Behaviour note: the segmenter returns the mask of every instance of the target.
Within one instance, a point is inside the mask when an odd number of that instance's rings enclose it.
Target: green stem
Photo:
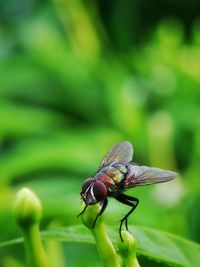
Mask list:
[[[95,205],[93,206],[89,206],[81,218],[84,225],[90,230],[93,235],[96,242],[97,249],[99,253],[99,254],[103,261],[105,266],[108,267],[121,267],[121,263],[120,265],[121,260],[114,247],[107,234],[105,226],[102,220],[102,217],[98,218],[98,219],[94,228],[92,226],[97,214],[99,213],[100,206],[99,205]]]
[[[125,258],[123,258],[123,267],[140,267],[140,266],[136,257],[134,256],[130,256]]]
[[[108,237],[106,232],[105,225],[102,221],[98,226],[91,230],[92,233],[95,239],[97,248],[99,253],[101,256],[105,264],[105,266],[110,267],[120,267],[119,260],[120,262],[120,259],[112,243]]]
[[[30,267],[48,267],[47,259],[41,240],[39,229],[39,224],[37,223],[29,227],[21,229],[23,230],[23,234],[25,245],[26,254],[27,262],[27,266]]]

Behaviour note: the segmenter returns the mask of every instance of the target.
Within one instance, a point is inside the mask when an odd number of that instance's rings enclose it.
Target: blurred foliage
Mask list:
[[[15,224],[11,210],[14,194],[20,188],[26,186],[34,190],[41,198],[44,208],[43,228],[55,225],[68,225],[81,224],[76,216],[79,211],[80,201],[80,187],[85,178],[93,175],[104,155],[111,146],[123,140],[129,140],[134,144],[136,163],[179,171],[180,177],[175,181],[167,184],[130,190],[129,192],[140,199],[140,205],[130,219],[130,223],[157,228],[200,242],[199,224],[200,182],[199,176],[200,144],[200,91],[200,21],[197,16],[200,9],[200,4],[195,0],[188,5],[187,1],[174,3],[166,0],[161,3],[155,0],[148,3],[136,1],[86,1],[81,0],[65,1],[17,1],[10,0],[0,2],[0,176],[0,242],[20,236],[20,232]],[[54,248],[59,266],[88,266],[88,259],[92,258],[90,266],[100,266],[98,256],[93,257],[94,247],[88,246],[63,247],[58,243]],[[22,266],[23,256],[21,247],[0,250],[0,266],[6,267]],[[118,221],[127,208],[111,200],[104,216],[107,223],[118,227]],[[78,249],[84,253],[85,258],[71,262],[70,257],[75,260]],[[154,266],[150,261],[144,266]],[[48,250],[52,250],[51,244],[47,244]]]

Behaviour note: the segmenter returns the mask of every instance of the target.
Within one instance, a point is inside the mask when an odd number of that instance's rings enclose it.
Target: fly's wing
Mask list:
[[[172,171],[163,170],[163,169],[147,167],[145,166],[129,165],[129,171],[127,176],[126,177],[124,185],[127,188],[133,187],[135,186],[148,185],[152,184],[165,182],[169,181],[173,179],[177,176],[177,173]]]
[[[103,167],[105,167],[111,164],[112,163],[121,163],[125,164],[129,163],[132,159],[133,155],[133,148],[131,143],[127,141],[125,141],[116,145],[108,152],[103,160],[100,165],[99,169]]]

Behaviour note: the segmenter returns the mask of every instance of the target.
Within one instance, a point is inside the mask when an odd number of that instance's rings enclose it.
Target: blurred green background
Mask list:
[[[1,0],[0,5],[0,187],[0,242],[19,237],[21,233],[14,220],[12,213],[12,203],[17,190],[25,186],[34,190],[41,199],[44,209],[44,216],[41,229],[57,226],[69,226],[82,223],[76,217],[80,209],[80,189],[83,181],[94,173],[103,157],[111,146],[123,140],[128,140],[133,143],[135,152],[134,161],[140,164],[175,170],[181,175],[171,183],[133,189],[128,192],[140,199],[140,205],[130,218],[130,224],[146,226],[171,232],[200,243],[200,217],[199,213],[200,199],[200,118],[200,2],[196,0],[188,1],[122,1],[56,0],[52,1],[22,0]],[[95,247],[91,245],[52,243],[48,241],[47,250],[52,266],[102,266]],[[23,245],[0,249],[0,267],[23,267],[24,258]],[[106,223],[113,226],[117,233],[120,218],[129,209],[111,199],[104,216]],[[150,262],[145,262],[145,266],[156,266]]]

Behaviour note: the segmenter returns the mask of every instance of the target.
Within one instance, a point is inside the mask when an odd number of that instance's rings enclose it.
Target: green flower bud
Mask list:
[[[100,210],[100,205],[97,204],[95,205],[88,206],[86,210],[81,217],[82,222],[88,229],[92,230],[93,228],[93,224],[96,217]],[[99,223],[100,225],[101,219],[101,215],[96,222],[95,226],[98,227]],[[83,205],[85,205],[84,203]]]
[[[22,188],[17,194],[16,199],[14,203],[13,211],[17,222],[20,226],[25,226],[23,227],[29,226],[36,223],[40,221],[42,214],[42,208],[41,203],[39,199],[31,190],[27,188]]]
[[[136,247],[137,243],[132,234],[131,234],[127,231],[122,231],[121,233],[123,241],[119,238],[117,242],[118,251],[122,258],[123,266],[126,267],[139,267],[139,264],[136,257]]]
[[[136,253],[136,241],[133,236],[132,234],[131,234],[127,231],[122,231],[121,233],[123,241],[122,242],[119,238],[117,245],[121,255],[125,256],[124,257],[130,254]]]
[[[37,196],[28,188],[22,188],[17,194],[16,199],[14,203],[13,211],[17,222],[21,228],[24,241],[26,256],[27,267],[48,267],[48,262],[47,257],[42,244],[39,229],[39,225],[42,215],[42,208],[41,203]]]

